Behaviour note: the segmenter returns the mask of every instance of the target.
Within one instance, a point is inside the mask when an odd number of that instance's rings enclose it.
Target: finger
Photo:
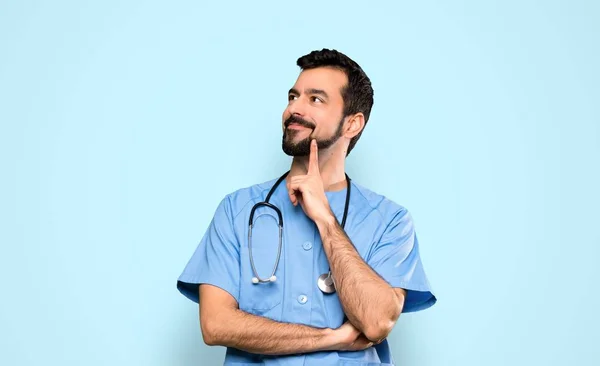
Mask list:
[[[305,179],[301,178],[297,179],[299,180],[293,180],[290,182],[289,189],[299,194],[306,191],[310,187],[305,183],[307,183]]]
[[[357,341],[351,344],[348,348],[348,350],[353,351],[357,351],[364,350],[368,348],[373,346],[373,342],[365,341],[360,340],[362,341]]]
[[[298,198],[297,191],[291,189],[287,191],[290,198],[292,204],[295,206],[298,204]]]
[[[289,187],[288,191],[290,196],[290,198],[294,206],[297,206],[298,203],[302,204],[301,197],[302,199],[302,182],[296,182],[292,181],[289,183]]]
[[[319,170],[318,159],[318,149],[316,139],[312,139],[311,143],[309,161],[308,174],[312,174],[316,175],[320,174]]]
[[[310,190],[308,186],[306,185],[304,181],[299,181],[301,182],[291,182],[290,185],[290,189],[293,193],[295,196],[295,203],[303,205],[303,195],[306,194],[310,194]]]
[[[286,186],[291,203],[295,206],[296,206],[297,202],[295,192],[291,187],[291,183],[288,181],[286,184]]]
[[[305,175],[299,175],[291,178],[290,185],[294,184],[297,185],[302,183],[307,180],[307,176]]]
[[[369,348],[373,346],[373,342],[370,342],[368,343],[362,348],[363,350]]]
[[[292,194],[292,190],[290,190],[289,183],[289,182],[286,183],[286,187],[288,195],[288,196],[292,204],[294,204],[294,199]]]
[[[373,346],[374,343],[368,339],[362,334],[361,334],[353,344],[353,348],[356,350],[363,350]]]

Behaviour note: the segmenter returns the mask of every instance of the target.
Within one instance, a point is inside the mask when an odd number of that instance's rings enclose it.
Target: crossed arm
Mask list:
[[[333,350],[353,351],[360,350],[370,347],[373,343],[364,337],[351,323],[347,323],[334,330],[326,328],[318,328],[297,324],[282,323],[247,313],[239,309],[237,301],[227,292],[213,285],[201,284],[199,289],[200,295],[200,317],[201,329],[205,343],[209,345],[218,345],[240,349],[248,352],[269,355],[281,355]]]
[[[229,293],[215,286],[204,284],[199,286],[201,332],[206,344],[232,347],[253,353],[269,355],[281,355],[333,350],[351,351],[364,349],[380,342],[389,334],[402,310],[406,293],[404,289],[392,288],[371,269],[362,259],[334,217],[331,221],[317,223],[335,282],[340,301],[349,321],[337,329],[317,328],[303,325],[278,322],[241,311],[237,302]]]

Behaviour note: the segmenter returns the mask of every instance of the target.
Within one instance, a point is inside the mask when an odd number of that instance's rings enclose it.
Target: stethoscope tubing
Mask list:
[[[283,216],[279,208],[269,202],[272,195],[281,182],[286,178],[290,171],[286,171],[276,182],[267,194],[265,201],[256,203],[252,208],[249,216],[248,245],[251,267],[254,275],[251,281],[255,284],[262,283],[276,282],[276,278],[275,274],[279,263],[282,250],[283,236]],[[252,251],[252,229],[254,217],[256,209],[263,206],[275,210],[278,216],[279,238],[277,256],[271,275],[265,279],[259,276],[254,263]],[[341,226],[344,229],[347,217],[349,206],[351,186],[351,181],[346,173],[347,189],[344,211]],[[327,277],[332,281],[331,272],[329,269]],[[336,291],[325,291],[319,287],[324,293],[331,293]]]

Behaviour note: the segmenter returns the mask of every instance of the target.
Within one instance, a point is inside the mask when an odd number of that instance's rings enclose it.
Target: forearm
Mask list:
[[[210,345],[218,345],[235,348],[253,353],[271,355],[281,355],[303,353],[326,350],[334,347],[334,342],[331,329],[315,328],[298,324],[281,323],[262,317],[250,314],[238,309],[232,309],[222,312],[209,322],[208,330],[203,323],[203,332],[206,343]]]
[[[360,256],[344,231],[334,218],[317,222],[325,251],[335,283],[337,293],[345,313],[350,321],[371,340],[376,342],[388,335],[401,312],[402,303],[391,286],[376,273]]]

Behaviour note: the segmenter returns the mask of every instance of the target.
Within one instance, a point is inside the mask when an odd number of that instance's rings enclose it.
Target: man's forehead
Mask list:
[[[303,70],[298,77],[293,87],[300,92],[304,92],[308,89],[319,89],[327,91],[341,90],[341,88],[345,86],[347,82],[347,77],[343,70],[330,67],[320,67],[318,68]]]

